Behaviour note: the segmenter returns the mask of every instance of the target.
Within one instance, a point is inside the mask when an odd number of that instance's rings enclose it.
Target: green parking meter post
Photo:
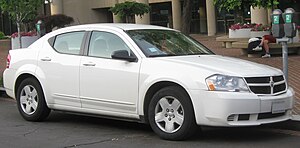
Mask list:
[[[288,45],[287,43],[293,40],[291,39],[296,36],[296,26],[294,22],[294,9],[290,8],[287,8],[282,16],[283,16],[284,24],[284,34],[285,34],[283,38],[281,38],[277,39],[278,42],[282,44],[282,48],[283,66],[283,71],[287,82],[288,84]],[[274,21],[275,23],[275,20]]]
[[[285,36],[289,38],[292,38],[296,36],[296,30],[295,15],[295,10],[291,8],[287,8],[283,14],[284,24],[284,26]]]
[[[36,24],[36,29],[38,37],[41,37],[41,27],[42,21],[40,19]]]
[[[40,20],[36,23],[36,30],[39,37],[43,37],[41,36],[45,35],[46,32],[44,23]]]
[[[36,27],[37,28],[37,32],[40,32],[40,24],[37,24]]]
[[[272,18],[272,33],[275,38],[277,38],[277,42],[282,44],[282,48],[283,66],[283,70],[285,77],[288,83],[288,71],[287,67],[288,63],[287,55],[288,51],[287,47],[287,43],[289,40],[289,39],[285,37],[284,27],[283,24],[282,11],[279,9],[275,9],[277,10],[274,10],[271,16]]]
[[[276,9],[275,11],[274,9],[272,16],[271,14],[272,20],[272,33],[275,38],[280,38],[284,37],[285,34],[284,33],[283,21],[282,16],[282,11],[280,9]]]

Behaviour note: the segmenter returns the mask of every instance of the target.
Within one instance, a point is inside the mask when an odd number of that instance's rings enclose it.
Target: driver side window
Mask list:
[[[123,50],[127,50],[129,54],[130,52],[130,50],[126,44],[121,38],[116,35],[111,33],[105,32],[94,31],[92,34],[89,45],[88,55],[93,57],[110,58],[114,51]]]

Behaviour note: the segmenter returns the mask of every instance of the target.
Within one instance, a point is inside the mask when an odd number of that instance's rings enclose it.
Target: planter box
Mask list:
[[[293,42],[300,42],[299,33],[298,29],[296,35],[293,39]]]
[[[263,37],[265,35],[270,35],[270,31],[252,31],[251,30],[250,35],[251,38],[258,37]]]
[[[248,29],[241,29],[233,30],[229,29],[229,38],[250,38],[250,34],[251,28],[246,28]]]
[[[29,46],[38,39],[40,38],[37,36],[23,36],[22,38],[21,36],[22,48],[27,48]],[[19,42],[18,38],[11,38],[11,45],[12,49],[18,49],[19,47]]]
[[[3,51],[7,51],[11,49],[11,40],[9,39],[3,39],[5,40],[0,40],[0,50]]]

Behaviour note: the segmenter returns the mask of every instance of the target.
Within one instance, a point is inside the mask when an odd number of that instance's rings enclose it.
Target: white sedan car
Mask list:
[[[282,71],[268,66],[233,58],[216,55],[201,44],[177,31],[167,28],[148,25],[122,24],[92,24],[64,28],[49,33],[25,49],[10,50],[7,60],[7,67],[4,73],[4,85],[9,96],[17,100],[18,109],[23,118],[30,121],[40,121],[46,118],[52,110],[65,111],[105,117],[109,118],[149,123],[155,133],[164,139],[173,140],[181,140],[187,138],[195,132],[198,125],[219,126],[251,126],[290,120],[293,105],[294,91],[288,86]]]

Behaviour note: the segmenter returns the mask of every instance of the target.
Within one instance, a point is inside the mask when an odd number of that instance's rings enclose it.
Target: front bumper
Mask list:
[[[291,119],[291,116],[293,105],[294,92],[292,88],[289,88],[286,93],[280,95],[272,96],[259,96],[255,94],[251,93],[224,92],[210,91],[205,91],[195,90],[191,91],[191,96],[195,112],[196,119],[197,125],[222,126],[252,126],[270,123],[279,122]]]

